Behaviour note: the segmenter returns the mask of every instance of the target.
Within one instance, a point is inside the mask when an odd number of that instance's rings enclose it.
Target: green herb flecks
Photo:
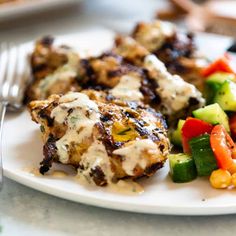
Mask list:
[[[70,118],[70,122],[74,124],[76,123],[79,118],[76,116],[71,116]]]
[[[124,130],[121,130],[123,131],[116,133],[119,135],[126,135],[127,132],[132,130],[130,129],[132,128],[128,128]]]
[[[41,132],[44,133],[45,132],[45,128],[42,124],[40,127]]]

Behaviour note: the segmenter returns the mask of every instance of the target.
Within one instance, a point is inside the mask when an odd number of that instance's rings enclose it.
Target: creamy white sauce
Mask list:
[[[150,131],[152,132],[153,130],[157,128],[157,122],[156,124],[157,120],[156,117],[152,116],[143,116],[142,118],[146,123],[144,127],[145,128]]]
[[[147,55],[144,61],[144,66],[149,72],[151,78],[156,80],[158,84],[158,88],[155,90],[160,97],[162,101],[162,105],[164,108],[164,114],[172,114],[177,112],[188,106],[188,102],[190,97],[198,98],[200,104],[204,104],[205,100],[202,98],[202,94],[195,88],[195,86],[186,82],[180,77],[177,75],[171,75],[167,70],[164,64],[154,55]]]
[[[68,62],[64,65],[60,67],[51,74],[42,80],[41,80],[39,84],[40,94],[42,94],[42,97],[45,96],[50,87],[55,83],[59,81],[67,81],[77,76],[77,73],[79,58],[78,54],[74,53],[75,52],[70,52],[68,55]]]
[[[141,81],[141,77],[128,75],[123,75],[120,80],[118,84],[112,89],[111,89],[110,93],[115,97],[126,100],[131,101],[139,101],[143,99],[143,96],[141,92],[140,93]]]
[[[23,170],[25,172],[32,176],[42,177],[43,175],[39,172],[39,168],[38,167],[28,166],[29,167],[24,167]]]
[[[84,154],[82,155],[80,163],[83,167],[83,169],[78,169],[78,176],[81,180],[89,183],[93,183],[91,178],[90,176],[91,170],[98,166],[99,167],[100,167],[104,174],[108,184],[112,182],[112,180],[114,173],[112,172],[109,157],[105,148],[101,141],[95,140],[92,144]]]
[[[149,153],[154,154],[158,157],[160,153],[160,151],[158,148],[157,144],[155,143],[151,140],[147,139],[142,139],[144,140],[137,140],[131,143],[131,144],[116,150],[112,152],[114,154],[122,156],[123,160],[122,162],[122,166],[125,172],[129,175],[134,175],[134,170],[136,166],[140,166],[143,169],[145,169],[148,163],[146,157],[144,157],[143,152],[146,151]]]
[[[64,136],[57,141],[56,145],[58,152],[60,162],[64,163],[68,163],[68,147],[72,141],[77,143],[81,143],[84,139],[91,136],[94,125],[100,120],[100,114],[96,103],[89,99],[87,95],[80,93],[74,93],[70,92],[60,98],[58,106],[52,110],[51,117],[55,119],[59,123],[63,123],[67,124],[68,128]],[[74,109],[69,115],[68,112],[72,108]]]
[[[58,178],[64,178],[68,176],[68,175],[65,171],[59,170],[54,170],[51,174],[51,176]]]
[[[106,188],[109,192],[112,192],[124,195],[138,195],[143,193],[144,192],[144,188],[138,183],[132,180],[119,180],[117,183],[108,185]]]

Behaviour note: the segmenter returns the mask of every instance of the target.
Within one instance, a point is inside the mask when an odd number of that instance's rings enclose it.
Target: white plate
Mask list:
[[[83,0],[21,0],[17,1],[9,2],[2,4],[0,4],[0,20],[5,20],[14,18],[22,15],[31,14],[38,11],[54,8],[65,6],[69,4],[71,4],[82,1]]]
[[[4,175],[20,183],[43,192],[66,199],[82,203],[108,208],[127,211],[160,214],[183,215],[207,215],[236,213],[236,190],[216,190],[211,188],[206,178],[199,178],[191,183],[181,184],[172,183],[168,175],[168,164],[153,177],[142,181],[145,190],[144,194],[132,196],[122,195],[110,192],[103,188],[96,187],[88,189],[78,184],[72,177],[58,178],[48,176],[42,177],[38,177],[30,174],[30,170],[34,167],[38,167],[39,163],[42,159],[42,143],[40,139],[39,128],[36,124],[31,121],[28,113],[25,110],[23,113],[15,115],[8,115],[6,121],[4,129]],[[110,47],[112,43],[113,33],[105,30],[94,30],[81,34],[59,37],[57,42],[64,42],[68,44],[76,46],[79,50],[88,53],[100,51]],[[205,44],[210,43],[212,49],[214,44],[214,55],[221,54],[231,41],[226,38],[217,38],[203,34],[198,40],[203,51],[209,55],[212,51],[205,51],[210,47]],[[32,50],[32,42],[23,46],[28,50]]]

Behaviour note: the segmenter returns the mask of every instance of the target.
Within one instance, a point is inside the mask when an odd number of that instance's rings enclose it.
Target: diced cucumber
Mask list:
[[[216,158],[215,158],[212,150],[210,144],[210,135],[208,134],[207,134],[191,139],[189,143],[190,143],[190,146],[192,153],[193,158],[196,166],[197,172],[199,176],[209,176],[212,172],[214,170],[218,168]]]
[[[197,177],[196,167],[195,166],[194,161],[192,157],[186,154],[181,153],[179,154],[170,154],[168,155],[170,167],[170,174],[172,178],[173,182],[180,183],[188,182],[191,181]]]
[[[215,98],[214,97],[214,102],[218,103],[221,107],[223,110],[228,111],[236,111],[236,83],[235,83],[231,81],[225,81],[217,92]]]
[[[234,81],[235,79],[235,75],[231,73],[221,72],[217,72],[207,77],[206,81],[205,96],[208,104],[212,103],[217,91],[218,91],[222,84],[226,81]]]
[[[177,127],[177,129],[172,132],[171,137],[171,142],[175,145],[181,147],[182,145],[182,143],[181,130],[185,122],[185,120],[181,120],[181,118],[178,122]]]
[[[207,77],[206,82],[208,84],[218,84],[222,85],[226,80],[230,81],[234,81],[235,79],[235,75],[233,73],[221,72],[217,72],[213,74],[211,74],[211,75]]]
[[[193,116],[197,118],[212,124],[214,125],[218,124],[222,124],[225,128],[228,133],[230,130],[229,125],[229,121],[228,117],[224,111],[222,109],[219,104],[215,103],[214,104],[208,105],[203,108],[198,109],[194,111],[193,112]]]

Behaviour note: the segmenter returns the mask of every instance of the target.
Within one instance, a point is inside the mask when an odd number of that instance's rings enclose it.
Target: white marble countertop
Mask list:
[[[173,235],[177,236],[192,235],[209,235],[211,232],[215,236],[221,236],[232,235],[236,230],[236,215],[220,216],[198,217],[186,217],[153,215],[139,214],[115,211],[98,208],[75,203],[60,199],[31,189],[5,178],[4,181],[4,187],[0,195],[0,235],[9,236],[40,236],[89,235],[109,236],[142,235]],[[122,32],[127,32],[139,20],[146,20],[152,18],[157,8],[165,4],[165,1],[153,0],[122,0],[118,1],[104,0],[86,0],[78,6],[69,6],[63,10],[43,13],[38,14],[37,17],[26,17],[8,22],[0,22],[0,41],[12,41],[18,43],[33,40],[41,35],[50,34],[59,34],[72,33],[82,29],[97,26],[107,27]]]

